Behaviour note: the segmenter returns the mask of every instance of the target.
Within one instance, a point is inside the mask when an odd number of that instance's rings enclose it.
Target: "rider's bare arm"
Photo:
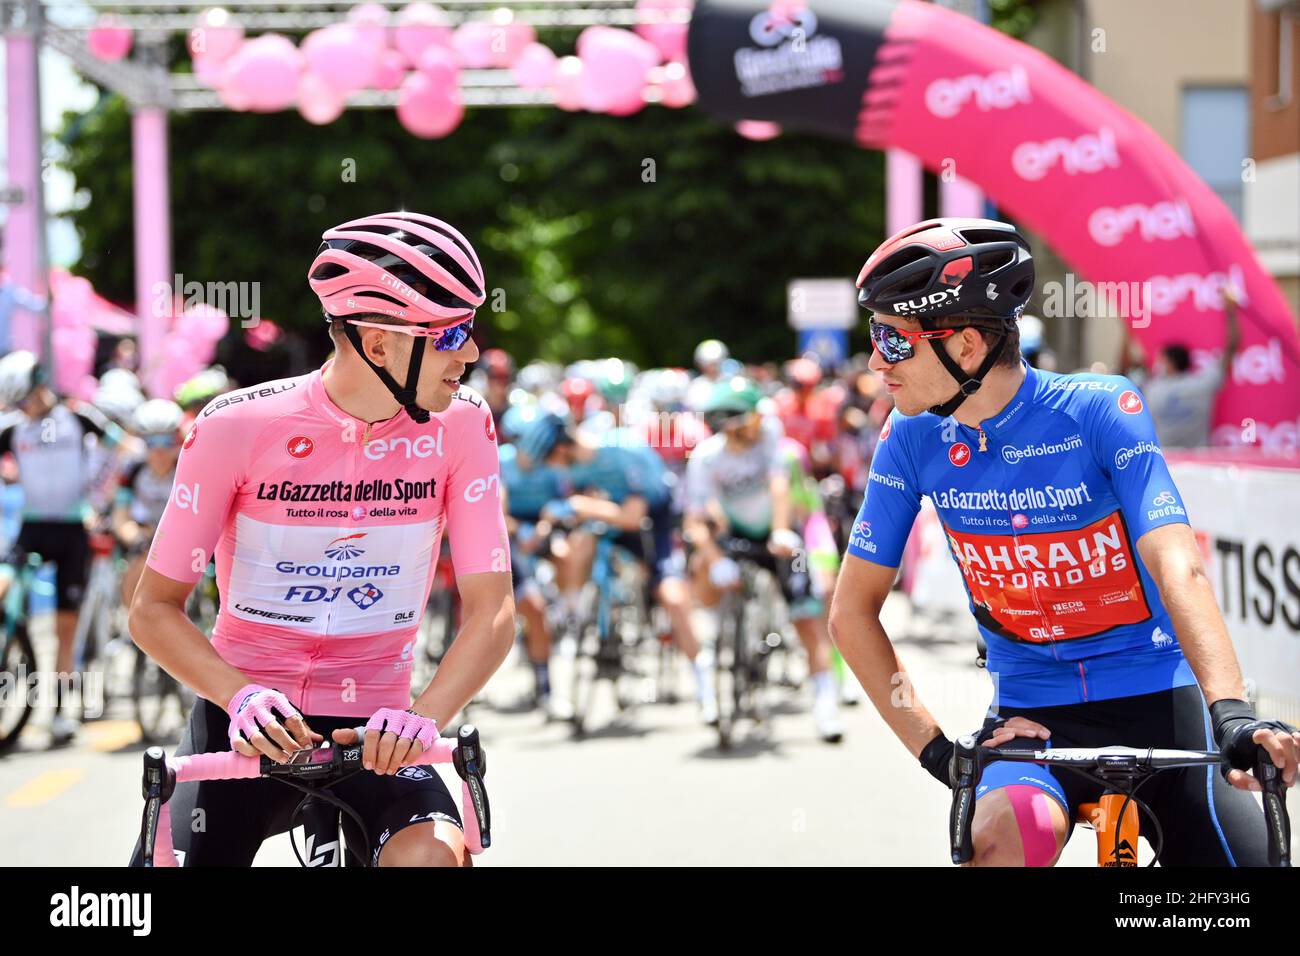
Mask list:
[[[791,530],[790,515],[789,482],[788,474],[782,472],[769,477],[769,489],[772,501],[772,531]]]
[[[829,619],[830,636],[880,714],[902,743],[915,757],[941,730],[939,724],[919,700],[902,663],[880,620],[880,613],[897,573],[897,569],[880,565],[849,555],[844,560],[833,596]]]
[[[511,574],[507,571],[466,574],[456,577],[462,608],[462,623],[455,639],[429,685],[411,707],[415,712],[434,718],[440,726],[446,726],[486,683],[504,661],[514,641],[515,615]]]
[[[184,606],[195,584],[174,580],[146,566],[143,571],[129,610],[128,629],[137,646],[172,676],[224,710],[238,691],[253,681],[221,658],[206,637],[190,620]],[[282,762],[286,752],[309,747],[323,739],[299,716],[267,725],[267,737],[253,747],[242,741],[234,748],[249,756],[261,752]]]
[[[207,638],[188,617],[185,604],[195,584],[172,579],[146,566],[129,608],[129,631],[136,645],[168,673],[203,697],[224,709],[236,692],[250,682],[248,677],[224,661],[216,652]]]
[[[588,520],[602,521],[624,531],[638,531],[648,511],[646,499],[639,495],[630,495],[621,505],[607,499],[578,494],[570,496],[569,500],[579,517]]]
[[[1222,698],[1245,699],[1245,689],[1241,671],[1224,621],[1219,609],[1191,527],[1185,524],[1169,524],[1150,530],[1137,541],[1137,548],[1145,565],[1155,582],[1171,619],[1184,654],[1196,677],[1208,705]]]

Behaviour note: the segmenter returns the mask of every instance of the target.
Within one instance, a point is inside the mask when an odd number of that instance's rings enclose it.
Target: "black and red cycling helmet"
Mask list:
[[[1028,241],[1012,224],[986,219],[943,218],[924,221],[897,232],[877,248],[868,259],[858,276],[859,304],[875,312],[916,319],[924,331],[937,329],[935,319],[955,315],[970,320],[963,326],[990,329],[1001,335],[976,373],[966,374],[938,341],[929,342],[939,358],[958,383],[961,391],[950,401],[930,410],[947,417],[967,396],[977,391],[985,375],[996,362],[1006,335],[1016,324],[1035,287],[1035,269]]]

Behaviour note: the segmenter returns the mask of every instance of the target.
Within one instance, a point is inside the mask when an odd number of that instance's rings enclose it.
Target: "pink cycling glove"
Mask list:
[[[430,750],[439,733],[436,721],[410,710],[400,710],[389,708],[381,708],[375,712],[366,725],[366,731],[393,732],[399,737],[420,742],[425,751]]]
[[[256,684],[247,684],[233,696],[226,709],[230,717],[229,736],[232,745],[242,740],[251,742],[252,737],[261,731],[262,727],[280,718],[286,719],[302,715],[295,706],[279,691]]]

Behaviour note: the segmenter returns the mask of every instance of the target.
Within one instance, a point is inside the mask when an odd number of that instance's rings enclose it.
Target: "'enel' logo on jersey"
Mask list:
[[[296,459],[303,459],[311,455],[314,450],[314,444],[313,440],[305,436],[297,436],[292,438],[287,442],[286,447],[288,454]]]
[[[192,489],[184,484],[176,484],[173,490],[172,501],[179,510],[187,510],[197,514],[200,486],[196,481]]]
[[[469,483],[465,490],[463,497],[466,502],[475,503],[479,501],[488,493],[495,490],[499,496],[499,480],[497,475],[491,475],[486,478],[478,478]]]
[[[951,447],[948,456],[951,462],[954,466],[961,467],[965,466],[970,460],[970,448],[965,442],[958,442]]]
[[[1128,414],[1136,414],[1143,410],[1143,403],[1139,395],[1135,392],[1131,390],[1127,390],[1120,395],[1118,402],[1118,406],[1121,411]]]
[[[364,456],[375,461],[381,460],[391,453],[408,459],[413,458],[427,459],[434,456],[443,457],[443,428],[439,427],[436,435],[423,434],[413,440],[409,437],[399,436],[389,439],[375,439],[364,446]]]

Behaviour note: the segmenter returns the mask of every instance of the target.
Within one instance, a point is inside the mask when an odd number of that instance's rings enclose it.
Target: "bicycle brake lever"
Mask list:
[[[1261,787],[1266,824],[1268,831],[1268,857],[1270,866],[1290,868],[1290,829],[1285,800],[1285,791],[1278,768],[1274,765],[1270,756],[1261,750],[1256,762],[1254,773]]]
[[[457,737],[457,747],[453,757],[453,765],[464,782],[468,791],[475,815],[481,848],[486,849],[491,845],[491,818],[487,792],[483,781],[486,771],[485,755],[481,745],[477,728],[471,724],[461,725]]]
[[[974,735],[964,735],[956,740],[950,769],[950,781],[953,791],[950,812],[950,839],[952,862],[957,865],[968,863],[973,857],[973,843],[971,827],[975,805],[975,789],[979,779],[978,746]]]

